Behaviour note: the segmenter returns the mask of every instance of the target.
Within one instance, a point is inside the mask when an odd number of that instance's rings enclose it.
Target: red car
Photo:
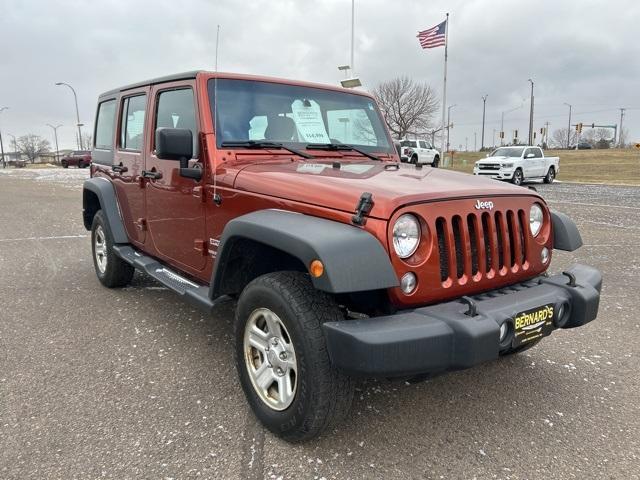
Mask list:
[[[365,92],[272,78],[205,72],[191,72],[134,84],[107,92],[99,96],[94,135],[92,177],[83,184],[83,221],[91,232],[92,258],[98,279],[106,288],[126,287],[136,269],[160,281],[188,303],[209,313],[225,299],[236,302],[233,344],[240,383],[253,412],[268,429],[291,442],[309,439],[343,418],[351,405],[357,376],[420,379],[445,371],[463,369],[531,348],[556,330],[580,327],[596,318],[602,279],[596,268],[577,264],[557,274],[548,273],[554,250],[575,251],[583,242],[572,219],[551,209],[537,191],[448,170],[401,163],[375,99]],[[220,332],[214,342],[226,342],[227,324],[219,322],[211,326]],[[114,294],[106,296],[102,317],[109,318]],[[562,335],[562,348],[569,348],[576,336]],[[513,388],[508,382],[495,388]]]
[[[92,160],[91,151],[74,151],[61,159],[61,164],[63,168],[67,168],[70,166],[75,166],[78,168],[85,168],[91,165]]]

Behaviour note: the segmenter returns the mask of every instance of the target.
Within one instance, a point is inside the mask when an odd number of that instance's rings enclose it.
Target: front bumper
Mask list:
[[[480,169],[475,166],[473,171],[474,175],[475,175],[497,179],[504,180],[508,180],[512,179],[515,169],[486,170]]]
[[[565,273],[547,277],[542,276],[519,284],[481,294],[471,298],[476,307],[476,316],[468,315],[469,305],[460,299],[436,305],[403,311],[388,316],[328,323],[323,324],[330,357],[334,366],[350,374],[387,377],[395,377],[437,373],[468,368],[496,358],[511,348],[514,317],[519,313],[548,304],[564,305],[566,314],[561,318],[554,318],[553,328],[575,328],[594,320],[597,316],[602,278],[599,270],[583,265],[575,265]],[[509,321],[511,335],[500,343],[500,325]]]

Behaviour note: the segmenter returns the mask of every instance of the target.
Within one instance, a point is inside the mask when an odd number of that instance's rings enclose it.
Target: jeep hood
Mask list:
[[[533,195],[531,190],[468,174],[429,167],[418,168],[403,164],[387,162],[341,162],[339,169],[328,162],[315,163],[295,161],[253,164],[244,168],[237,174],[234,187],[241,190],[349,212],[353,212],[362,193],[369,192],[373,195],[374,205],[369,216],[381,219],[389,219],[395,210],[407,204],[468,197],[490,198],[496,196]]]

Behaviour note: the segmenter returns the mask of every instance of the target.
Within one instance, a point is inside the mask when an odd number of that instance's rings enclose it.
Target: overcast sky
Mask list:
[[[219,70],[267,75],[335,84],[343,77],[337,66],[349,63],[351,0],[153,0],[46,1],[0,0],[0,106],[10,107],[0,115],[5,150],[13,135],[36,133],[54,139],[46,123],[65,125],[59,129],[60,148],[74,148],[75,112],[71,90],[53,84],[59,80],[75,86],[78,96],[81,121],[91,130],[97,95],[102,91],[147,78],[189,70],[214,68],[216,25],[221,24]],[[452,111],[452,145],[473,148],[475,131],[479,149],[482,114],[482,94],[488,94],[485,144],[492,144],[493,130],[499,130],[501,111],[522,107],[506,115],[505,130],[519,129],[524,139],[528,130],[529,78],[535,80],[535,128],[549,121],[551,130],[567,126],[569,102],[574,105],[574,121],[619,124],[620,107],[628,107],[624,121],[631,140],[640,141],[640,4],[637,0],[581,1],[542,0],[523,2],[488,0],[464,1],[356,0],[355,69],[366,89],[403,74],[431,84],[441,93],[444,48],[421,50],[415,34],[442,21],[447,11],[451,14],[449,36],[449,76],[447,104],[456,104]]]

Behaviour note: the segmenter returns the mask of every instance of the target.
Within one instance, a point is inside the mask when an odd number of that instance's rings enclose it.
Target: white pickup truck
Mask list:
[[[517,185],[521,185],[525,179],[543,179],[545,183],[552,183],[559,171],[559,157],[545,157],[541,148],[536,146],[509,146],[497,148],[484,159],[477,161],[474,166],[474,175],[488,176],[495,179],[507,180]]]

